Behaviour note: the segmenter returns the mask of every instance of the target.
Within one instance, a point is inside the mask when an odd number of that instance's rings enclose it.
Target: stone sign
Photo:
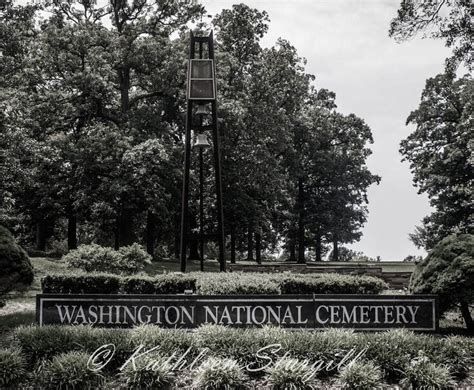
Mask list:
[[[152,324],[167,328],[194,328],[204,324],[217,324],[235,327],[257,327],[271,324],[286,328],[303,329],[319,329],[328,327],[349,328],[360,330],[385,330],[397,328],[405,328],[421,331],[437,331],[438,325],[437,297],[432,295],[395,296],[389,295],[251,295],[208,296],[194,295],[105,295],[37,294],[36,315],[38,324],[90,325],[104,327],[131,327],[142,324]]]

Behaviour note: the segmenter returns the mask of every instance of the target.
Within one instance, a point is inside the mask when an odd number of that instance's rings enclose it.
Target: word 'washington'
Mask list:
[[[313,316],[318,324],[327,326],[337,324],[417,324],[416,317],[419,307],[407,305],[356,305],[350,308],[342,305],[320,305],[311,313],[302,310],[302,306],[291,306],[287,305],[277,306],[248,306],[244,305],[210,306],[204,305],[197,308],[193,306],[173,306],[135,305],[131,306],[119,305],[92,305],[84,307],[80,305],[56,305],[61,324],[121,325],[128,324],[154,324],[170,326],[178,326],[199,323],[208,324],[231,325],[260,325],[271,324],[305,326],[309,321],[308,315]],[[199,321],[195,320],[199,317]]]

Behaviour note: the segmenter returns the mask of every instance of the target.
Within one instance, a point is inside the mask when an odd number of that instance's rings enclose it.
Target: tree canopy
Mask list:
[[[469,233],[473,225],[473,205],[474,171],[472,158],[473,142],[472,130],[474,126],[473,117],[474,83],[469,75],[456,80],[452,74],[442,74],[427,80],[418,109],[414,110],[407,119],[407,123],[416,125],[415,131],[402,141],[400,150],[405,160],[409,161],[415,184],[419,188],[419,192],[427,194],[435,211],[423,220],[423,225],[410,237],[420,247],[431,248],[443,238],[452,233]]]
[[[469,70],[472,70],[473,60],[474,31],[472,27],[472,4],[470,0],[450,0],[430,1],[402,0],[396,16],[392,21],[390,25],[389,35],[398,41],[402,41],[410,39],[420,33],[423,37],[427,37],[444,40],[447,47],[451,48],[453,53],[451,58],[446,61],[447,69],[451,71],[457,68],[460,63],[464,64]]]
[[[319,261],[328,244],[335,246],[360,239],[360,230],[367,218],[367,188],[381,179],[367,170],[366,161],[373,141],[370,129],[361,117],[338,114],[334,92],[315,86],[315,77],[304,70],[306,62],[288,40],[280,39],[271,47],[265,48],[259,43],[269,28],[268,13],[240,4],[224,10],[207,23],[203,22],[204,8],[193,2],[139,0],[131,2],[110,0],[99,4],[84,0],[51,1],[43,6],[8,6],[0,15],[0,60],[1,154],[0,221],[14,229],[25,243],[43,250],[57,240],[72,249],[81,244],[97,243],[118,248],[136,242],[145,243],[150,255],[159,247],[162,255],[177,256],[182,170],[188,31],[196,21],[195,35],[215,32],[218,85],[218,117],[222,140],[225,225],[230,244],[231,258],[235,260],[237,252],[260,262],[266,249],[270,252],[284,245],[292,257],[304,261],[313,247]],[[205,231],[213,233],[215,205],[210,154],[205,153]],[[191,229],[196,223],[197,167],[194,154],[191,187]]]

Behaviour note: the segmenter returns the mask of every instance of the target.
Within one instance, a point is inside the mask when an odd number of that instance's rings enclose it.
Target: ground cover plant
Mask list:
[[[337,384],[349,388],[371,388],[377,384],[404,383],[406,387],[439,386],[465,382],[472,375],[474,343],[472,338],[458,337],[456,342],[465,346],[458,356],[451,355],[453,339],[415,333],[403,330],[374,333],[361,333],[339,330],[293,332],[278,328],[268,327],[261,329],[232,329],[220,326],[202,326],[192,333],[175,329],[162,329],[148,324],[132,329],[107,329],[82,326],[72,326],[19,327],[13,332],[12,343],[14,354],[2,354],[2,364],[13,363],[38,382],[53,381],[55,385],[70,385],[72,381],[98,383],[104,380],[110,383],[138,388],[160,383],[165,388],[193,386],[199,388],[218,388],[227,384],[232,388],[244,388],[251,383],[280,388],[287,388],[292,385],[303,388],[323,383]],[[116,346],[109,363],[94,375],[85,373],[86,358],[104,344]],[[141,352],[152,351],[133,361],[136,366],[133,370],[129,358],[141,346]],[[61,362],[74,362],[74,376],[61,368]],[[389,360],[385,350],[388,346],[393,357]],[[153,366],[157,369],[153,373],[145,368]],[[45,379],[46,374],[54,379]]]

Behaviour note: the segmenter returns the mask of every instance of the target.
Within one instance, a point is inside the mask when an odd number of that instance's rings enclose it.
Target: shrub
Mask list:
[[[318,274],[296,275],[285,274],[284,276],[276,277],[276,280],[280,279],[279,284],[282,294],[378,294],[389,287],[383,280],[374,277],[366,276],[357,276],[334,274],[329,273],[324,275]]]
[[[303,332],[287,332],[278,342],[282,344],[283,350],[292,352],[290,356],[301,359],[307,359],[313,362],[319,361],[328,362],[332,361],[339,362],[343,357],[353,349],[356,354],[364,349],[365,345],[360,345],[360,334],[347,329],[329,329],[322,332],[313,332],[309,333]],[[330,376],[335,374],[336,369],[333,365],[330,370],[324,365],[319,372],[319,376]]]
[[[268,371],[268,381],[272,388],[276,390],[291,389],[299,389],[303,390],[316,388],[318,382],[315,377],[316,373],[312,367],[307,362],[292,358],[284,358],[277,361]]]
[[[458,379],[463,379],[467,377],[474,362],[472,350],[474,352],[474,339],[470,338],[468,339],[457,336],[451,336],[444,339],[441,346],[435,349],[436,351],[431,358],[435,363],[447,364],[453,376]]]
[[[185,290],[189,290],[196,291],[196,274],[188,275],[190,274],[174,273],[170,273],[166,274],[156,275],[155,290],[155,294],[173,294],[184,293]]]
[[[21,352],[15,349],[0,349],[0,388],[13,388],[18,387],[20,383],[24,381],[27,373],[26,368],[27,365],[25,357],[21,353]]]
[[[71,266],[89,272],[106,272],[124,274],[130,274],[135,273],[143,269],[146,263],[150,263],[151,258],[137,243],[127,247],[123,247],[118,251],[107,247],[103,247],[95,244],[83,245],[77,249],[71,251],[62,258]]]
[[[122,279],[116,275],[96,273],[70,273],[68,274],[62,274],[48,275],[42,278],[41,282],[43,293],[60,293],[67,294],[71,293],[108,294],[115,294],[119,293]]]
[[[334,376],[338,364],[349,351],[354,350],[355,354],[345,360],[346,365],[360,352],[369,347],[362,358],[371,361],[385,372],[387,380],[398,382],[420,351],[428,358],[430,363],[450,369],[452,373],[459,372],[466,376],[472,363],[472,342],[470,338],[458,336],[445,339],[439,337],[419,334],[404,330],[400,330],[380,333],[364,333],[338,329],[332,329],[321,331],[294,332],[275,327],[244,329],[231,328],[215,325],[202,326],[192,333],[179,329],[165,329],[150,325],[143,325],[132,329],[114,329],[94,328],[87,326],[36,326],[20,327],[14,330],[13,335],[14,344],[20,349],[27,360],[30,368],[42,360],[50,359],[62,353],[74,351],[80,351],[90,354],[103,344],[114,344],[116,348],[113,358],[103,371],[111,372],[122,365],[132,354],[138,346],[143,345],[146,350],[155,346],[160,346],[155,352],[161,357],[171,357],[175,352],[175,357],[170,360],[171,365],[186,353],[185,358],[189,363],[201,353],[199,361],[208,356],[222,359],[229,358],[256,369],[265,365],[269,361],[257,359],[257,351],[263,347],[275,344],[281,344],[281,351],[268,350],[264,353],[274,361],[287,355],[294,359],[307,360],[318,369],[318,375]],[[318,360],[328,363],[333,360],[332,369],[327,372],[326,367],[319,368]],[[250,375],[259,376],[264,373],[260,371]],[[460,352],[456,357],[457,348]]]
[[[435,246],[425,259],[416,266],[411,278],[409,288],[412,293],[419,294],[426,293],[439,294],[440,312],[442,313],[458,304],[461,304],[461,311],[468,328],[474,330],[474,324],[468,306],[474,302],[474,235],[467,234],[449,235]]]
[[[33,268],[27,254],[16,242],[12,234],[4,227],[0,225],[0,269],[2,270],[0,276],[0,302],[3,295],[14,289],[22,288],[31,285],[34,277]]]
[[[278,285],[275,281],[270,279],[268,275],[234,272],[233,273],[205,274],[199,274],[197,281],[197,289],[199,294],[208,295],[249,294],[280,294],[280,289]]]
[[[131,344],[135,346],[142,345],[146,348],[158,347],[157,352],[162,356],[171,356],[174,352],[178,357],[185,354],[188,349],[190,350],[186,356],[187,359],[197,354],[193,341],[195,337],[195,335],[189,332],[184,332],[178,329],[166,329],[151,325],[141,325],[131,330],[130,337]]]
[[[384,282],[376,278],[367,277],[327,274],[323,277],[316,275],[274,275],[268,278],[268,275],[253,273],[193,273],[189,274],[175,273],[159,274],[153,277],[144,275],[132,276],[124,276],[101,273],[92,273],[88,274],[80,273],[49,275],[42,279],[43,293],[98,293],[111,294],[121,292],[128,294],[183,294],[187,289],[204,295],[251,294],[299,294],[327,293],[340,294],[344,293],[375,294],[381,292],[386,286]]]
[[[120,262],[120,257],[119,253],[111,248],[105,247],[95,244],[88,245],[81,245],[76,249],[71,251],[63,257],[63,260],[72,267],[81,269],[87,272],[108,272],[119,271],[118,266]]]
[[[398,329],[380,333],[372,334],[361,334],[361,346],[364,345],[368,347],[367,352],[364,357],[371,360],[382,368],[388,380],[399,380],[403,373],[404,368],[416,355],[419,350],[431,350],[433,346],[440,347],[441,341],[425,335],[417,334],[411,331],[403,329]]]
[[[121,287],[123,292],[127,294],[156,294],[156,285],[155,287],[156,279],[148,276],[131,276],[121,279],[120,280]]]
[[[74,346],[72,343],[72,333],[69,327],[53,326],[47,326],[43,327],[35,326],[20,326],[14,330],[13,334],[14,342],[21,348],[31,365],[42,359],[50,358],[62,352],[70,351]]]
[[[174,381],[174,375],[172,369],[172,365],[168,363],[166,358],[162,358],[150,355],[136,361],[135,367],[128,364],[120,374],[120,380],[127,389],[160,389],[165,390],[171,388]]]
[[[196,370],[193,384],[195,388],[208,390],[235,389],[244,388],[247,377],[241,367],[236,360],[232,359],[211,357],[202,363]]]
[[[41,360],[49,359],[62,353],[74,351],[81,351],[91,353],[101,346],[107,344],[114,344],[116,350],[113,361],[111,362],[110,367],[115,367],[121,364],[126,356],[127,358],[133,349],[130,344],[130,334],[128,330],[124,329],[115,329],[93,328],[89,326],[58,326],[50,325],[41,327],[35,326],[22,326],[15,329],[13,333],[13,338],[14,342],[23,352],[28,360],[29,364],[33,365]]]
[[[412,360],[409,365],[405,369],[405,377],[402,379],[401,384],[411,389],[430,388],[442,389],[450,387],[453,383],[448,367],[442,365],[431,363],[427,357],[420,353],[418,357]]]
[[[382,375],[379,367],[370,362],[363,362],[358,361],[348,365],[342,369],[339,375],[339,380],[344,388],[347,388],[353,390],[369,390],[374,388],[381,384]]]
[[[187,290],[196,290],[196,276],[174,273],[158,275],[156,277],[142,276],[134,276],[126,277],[117,275],[101,273],[80,273],[47,275],[41,280],[43,293],[80,293],[115,294],[122,292],[128,294],[178,294],[183,293]]]
[[[207,348],[212,351],[212,355],[223,358],[232,358],[244,364],[249,364],[254,362],[256,353],[261,347],[265,346],[264,341],[263,334],[256,329],[240,329],[230,328],[219,325],[203,325],[196,330],[194,337],[196,346],[201,349]]]
[[[104,378],[99,371],[93,371],[88,368],[89,354],[82,352],[73,351],[56,356],[50,361],[44,362],[39,368],[36,379],[37,383],[40,387],[60,389],[101,388],[104,383]]]
[[[135,243],[129,246],[122,247],[118,250],[120,257],[120,268],[122,269],[127,273],[134,273],[143,269],[146,264],[151,264],[152,256],[147,253],[139,244]]]

